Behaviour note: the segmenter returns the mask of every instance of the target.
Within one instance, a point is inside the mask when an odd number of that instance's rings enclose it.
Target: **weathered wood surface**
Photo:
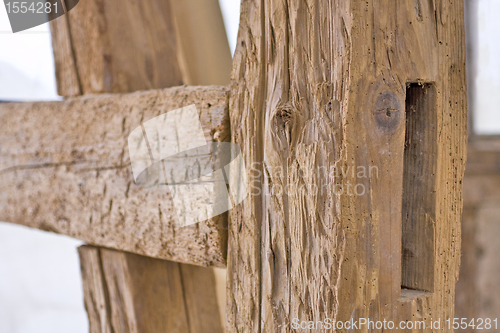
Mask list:
[[[51,37],[54,60],[56,81],[58,94],[62,96],[77,96],[82,94],[82,89],[79,76],[76,65],[75,50],[72,44],[72,38],[70,28],[69,15],[63,15],[58,18],[52,20],[49,23],[51,31]],[[67,11],[66,0],[61,2]]]
[[[261,162],[263,153],[261,140],[264,127],[263,116],[266,66],[264,52],[265,38],[263,26],[264,22],[261,13],[263,6],[262,1],[241,1],[241,8],[239,34],[237,45],[233,60],[232,83],[232,95],[230,99],[230,105],[231,129],[231,141],[240,145],[245,163]],[[226,332],[260,332],[261,318],[261,283],[260,244],[262,209],[262,199],[259,192],[251,191],[249,196],[243,204],[229,212],[229,237],[232,243],[228,245],[227,290],[227,306],[226,311],[227,321]],[[262,164],[247,164],[249,185],[252,189],[261,187],[262,175]],[[279,271],[280,277],[287,273]]]
[[[223,215],[202,223],[182,228],[175,226],[176,216],[169,193],[146,190],[135,185],[131,170],[127,142],[128,134],[143,122],[174,109],[193,104],[197,105],[206,140],[225,141],[229,140],[228,101],[228,91],[225,87],[212,86],[207,87],[179,87],[153,91],[111,95],[92,95],[68,99],[63,102],[29,103],[6,103],[0,105],[0,220],[67,235],[92,244],[140,254],[152,257],[205,266],[224,267],[226,262],[227,240],[227,217]]]
[[[156,333],[160,332],[179,333],[201,333],[210,332],[217,333],[223,331],[219,315],[213,270],[205,268],[144,257],[129,253],[88,246],[81,246],[79,252],[86,307],[89,317],[90,333],[127,332]]]
[[[465,55],[463,17],[463,3],[447,1],[335,1],[313,2],[303,1],[243,0],[239,35],[232,76],[233,81],[230,105],[232,140],[242,147],[254,193],[242,206],[230,212],[228,267],[228,327],[230,332],[291,332],[293,319],[316,321],[328,318],[344,321],[360,319],[406,321],[424,320],[430,333],[430,318],[452,318],[460,255],[460,229],[462,181],[465,165],[466,133]],[[434,180],[423,187],[436,200],[427,205],[434,230],[435,247],[431,253],[434,271],[432,292],[410,291],[401,288],[402,209],[405,164],[405,100],[407,83],[428,83],[436,89],[435,130],[423,143],[434,143],[437,148],[421,150],[436,153],[435,164],[424,170],[435,170]],[[421,154],[408,162],[426,166],[429,155]],[[367,191],[360,196],[354,193],[355,184]],[[368,174],[369,167],[376,167],[377,173]]]
[[[119,93],[176,86],[184,84],[197,85],[228,85],[231,56],[224,28],[223,20],[217,0],[185,0],[181,1],[163,0],[139,1],[87,0],[79,2],[77,6],[68,13],[50,22],[52,35],[58,91],[61,96],[73,96],[92,93]]]

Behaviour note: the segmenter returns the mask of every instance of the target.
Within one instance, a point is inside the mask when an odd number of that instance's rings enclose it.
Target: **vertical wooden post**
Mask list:
[[[222,332],[222,326],[219,318],[214,276],[211,269],[150,258],[124,252],[82,245],[79,250],[86,308],[89,316],[90,332],[142,332],[146,333],[167,332]]]
[[[218,2],[214,0],[190,0],[181,2],[152,0],[144,1],[88,0],[80,2],[70,13],[51,22],[58,89],[60,95],[65,96],[104,92],[121,93],[186,84],[229,84],[231,57]],[[220,318],[213,270],[143,257],[137,255],[100,248],[86,246],[79,248],[86,308],[89,316],[91,333],[124,332],[222,332],[223,328]]]
[[[432,332],[431,321],[440,320],[441,329],[453,314],[455,284],[457,280],[460,254],[460,218],[462,210],[461,194],[466,152],[466,108],[463,3],[445,0],[427,1],[365,1],[243,0],[239,35],[232,76],[231,117],[232,139],[242,147],[253,193],[240,208],[230,213],[228,268],[228,327],[231,332],[279,332],[302,331],[293,325],[334,319],[341,322],[367,320],[408,324],[409,331]],[[372,331],[392,331],[390,327],[376,326]],[[330,331],[314,325],[315,332]]]

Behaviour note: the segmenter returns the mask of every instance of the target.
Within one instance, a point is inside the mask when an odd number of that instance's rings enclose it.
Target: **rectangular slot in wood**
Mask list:
[[[402,249],[401,278],[402,296],[409,290],[417,290],[432,293],[434,286],[435,239],[436,199],[437,145],[437,128],[436,91],[434,85],[429,83],[412,83],[407,85],[406,94],[406,127],[404,157],[402,216]]]

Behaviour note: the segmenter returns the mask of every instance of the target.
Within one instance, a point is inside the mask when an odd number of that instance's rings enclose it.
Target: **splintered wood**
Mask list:
[[[426,321],[425,332],[431,332],[430,320],[441,318],[441,322],[453,315],[455,284],[457,280],[460,255],[460,228],[462,183],[466,152],[466,111],[463,3],[458,1],[302,1],[244,0],[234,65],[230,112],[232,139],[242,147],[253,193],[239,208],[230,212],[228,267],[228,326],[230,332],[290,332],[298,328],[293,323],[322,321],[328,318],[343,322],[361,319],[401,322]],[[417,123],[406,125],[406,90],[411,85],[432,86],[435,96],[425,101],[410,101],[426,112],[413,118]],[[402,233],[403,214],[417,224],[413,229],[419,234],[411,234],[411,225]],[[410,201],[420,196],[413,209],[403,202],[403,185]],[[407,143],[417,145],[405,152],[405,133],[408,129]],[[412,170],[419,172],[417,179],[413,178]],[[315,326],[314,332],[328,331]],[[402,243],[406,244],[405,254],[401,253]]]

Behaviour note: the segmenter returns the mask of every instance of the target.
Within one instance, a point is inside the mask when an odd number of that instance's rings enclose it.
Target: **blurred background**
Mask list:
[[[500,21],[497,16],[500,12],[500,0],[465,0],[467,39],[470,140],[468,166],[464,183],[463,254],[456,299],[456,317],[485,317],[496,318],[500,311],[500,210]],[[23,333],[43,332],[58,333],[67,332],[88,333],[88,322],[84,307],[78,258],[76,249],[82,242],[65,237],[0,222],[0,332]],[[0,7],[0,101],[61,100],[56,91],[52,48],[48,23],[23,32],[12,34],[4,5]],[[231,49],[234,54],[239,18],[239,0],[219,0]]]
[[[500,11],[500,0],[465,0],[467,57],[468,95],[469,117],[469,133],[468,158],[463,190],[464,206],[462,222],[462,253],[460,275],[456,291],[455,318],[497,318],[500,313],[500,140],[500,23],[497,16]],[[460,332],[474,332],[473,328]]]

